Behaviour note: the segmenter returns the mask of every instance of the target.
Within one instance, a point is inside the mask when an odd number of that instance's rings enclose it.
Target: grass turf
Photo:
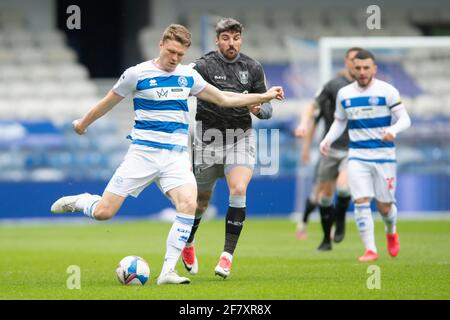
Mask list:
[[[192,284],[185,286],[156,286],[156,279],[162,265],[166,236],[171,224],[152,221],[109,223],[36,225],[0,225],[0,299],[203,299],[275,299],[450,299],[450,221],[399,221],[401,251],[397,258],[389,257],[385,247],[386,241],[381,221],[376,222],[376,238],[380,259],[374,263],[360,263],[355,259],[364,252],[353,221],[348,222],[346,239],[328,252],[317,252],[316,248],[322,238],[318,222],[311,222],[308,241],[299,241],[294,236],[295,225],[292,221],[248,218],[235,255],[231,276],[225,280],[215,276],[213,270],[223,247],[224,235],[224,225],[222,221],[204,221],[197,233],[196,248],[200,267],[198,276],[191,276]],[[150,281],[144,287],[128,287],[120,285],[116,279],[115,268],[119,261],[126,255],[140,255],[149,262],[151,273]],[[68,290],[65,283],[70,275],[66,271],[69,265],[78,265],[81,270],[81,290]],[[367,268],[372,264],[379,266],[381,271],[381,289],[367,289],[367,281],[370,275]],[[180,260],[177,268],[181,275],[188,275]]]

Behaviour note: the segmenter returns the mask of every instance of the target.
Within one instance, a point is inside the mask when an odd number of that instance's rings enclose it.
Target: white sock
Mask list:
[[[190,215],[181,213],[177,213],[176,218],[169,232],[167,240],[167,245],[165,257],[164,262],[162,269],[161,274],[165,274],[171,270],[174,270],[182,250],[186,244],[190,234],[194,220],[194,215]]]
[[[391,209],[389,212],[387,216],[381,215],[383,220],[385,223],[386,227],[385,229],[387,234],[394,234],[396,231],[397,212],[397,208],[395,204],[393,204],[391,205]]]
[[[83,212],[85,216],[95,219],[94,215],[93,214],[98,203],[101,199],[101,196],[97,195],[86,194],[85,196],[80,197],[77,201],[75,205],[80,208],[83,208]]]
[[[377,251],[375,244],[374,233],[374,223],[370,207],[370,203],[364,203],[362,204],[355,204],[355,216],[356,224],[360,234],[362,240],[367,250],[370,250],[376,253]]]

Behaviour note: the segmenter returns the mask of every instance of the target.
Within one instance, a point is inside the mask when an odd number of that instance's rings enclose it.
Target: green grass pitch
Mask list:
[[[146,221],[77,224],[65,223],[41,225],[0,225],[0,299],[162,299],[166,300],[187,299],[230,299],[234,300],[259,299],[289,300],[306,299],[450,299],[450,221],[400,221],[398,226],[402,250],[397,258],[388,257],[382,221],[376,221],[376,238],[380,259],[374,263],[359,263],[356,258],[363,253],[362,245],[351,217],[347,227],[348,233],[344,242],[335,245],[332,252],[317,252],[316,248],[322,236],[318,222],[311,222],[309,241],[299,241],[294,236],[295,225],[292,221],[277,219],[261,219],[247,218],[236,253],[231,275],[226,281],[215,276],[213,270],[223,247],[224,223],[220,220],[203,222],[197,234],[196,247],[199,260],[199,275],[191,276],[192,284],[183,286],[156,286],[156,279],[161,269],[169,223]],[[151,278],[143,287],[129,287],[120,285],[115,276],[115,266],[126,255],[140,255],[150,263]],[[66,272],[69,265],[78,265],[81,271],[81,289],[67,290],[66,281],[70,275]],[[380,269],[380,289],[368,289],[367,280],[373,275],[367,272],[370,265],[377,265]],[[177,267],[180,274],[187,275],[180,260]]]

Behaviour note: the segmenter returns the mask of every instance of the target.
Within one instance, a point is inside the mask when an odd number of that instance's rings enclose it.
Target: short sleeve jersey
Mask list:
[[[198,95],[208,84],[197,71],[186,65],[178,65],[174,71],[169,73],[163,70],[153,61],[148,61],[127,69],[113,87],[112,91],[123,97],[133,93],[133,103],[135,114],[135,124],[129,136],[133,143],[157,148],[182,151],[187,150],[189,126],[188,101],[189,95]]]
[[[397,89],[391,85],[383,81],[374,78],[367,88],[360,88],[356,81],[340,89],[336,101],[336,107],[335,118],[343,120],[348,119],[347,126],[350,140],[349,147],[349,159],[374,162],[396,162],[395,149],[394,143],[382,140],[384,130],[391,126],[393,121],[392,112],[404,107],[401,101],[399,93]]]

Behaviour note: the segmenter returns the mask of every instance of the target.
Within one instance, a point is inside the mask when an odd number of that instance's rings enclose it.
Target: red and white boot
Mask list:
[[[366,250],[363,256],[362,256],[357,259],[361,262],[367,262],[376,261],[378,258],[378,254],[372,250],[366,249]]]
[[[398,233],[395,233],[391,234],[387,234],[387,242],[388,252],[391,257],[395,257],[398,255],[400,248],[399,237]]]
[[[231,271],[232,255],[226,252],[223,252],[220,257],[220,258],[219,262],[215,268],[215,274],[225,279],[229,276]]]
[[[182,261],[186,269],[190,274],[194,275],[198,273],[198,261],[195,254],[195,249],[193,243],[192,245],[186,246],[183,249],[181,254],[182,258]]]

